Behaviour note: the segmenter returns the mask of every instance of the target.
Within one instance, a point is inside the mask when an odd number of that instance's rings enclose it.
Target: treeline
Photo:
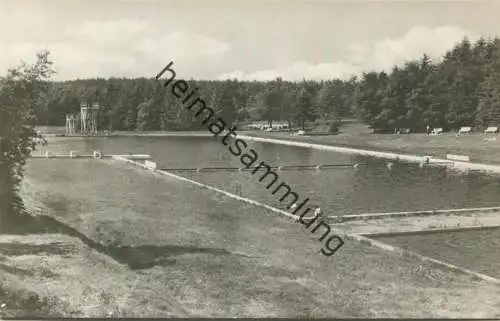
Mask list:
[[[446,129],[454,129],[464,126],[477,126],[500,125],[500,39],[495,39],[488,41],[480,39],[473,45],[468,39],[464,39],[461,43],[457,45],[445,55],[440,63],[433,63],[426,54],[418,61],[407,62],[404,66],[394,67],[391,73],[378,73],[372,72],[364,75],[357,87],[356,110],[359,117],[374,128],[388,129],[397,128],[409,128],[415,131],[421,131],[428,125],[432,127],[442,127]]]
[[[172,95],[171,90],[163,87],[163,81],[145,78],[131,79],[109,78],[111,79],[88,79],[53,83],[45,109],[40,111],[38,118],[41,125],[65,125],[65,114],[79,113],[80,102],[98,102],[101,106],[98,122],[98,128],[112,130],[191,130],[200,128],[200,121],[180,103],[179,99]],[[347,82],[337,80],[321,82],[307,81],[296,83],[276,79],[270,82],[241,82],[236,80],[218,81],[200,81],[188,80],[189,88],[199,88],[198,95],[228,123],[257,120],[272,121],[287,121],[300,124],[318,119],[333,120],[352,115],[352,109],[355,85],[355,81]]]
[[[481,39],[473,44],[466,38],[453,48],[438,62],[434,62],[426,55],[415,61],[410,61],[402,66],[395,66],[391,72],[369,72],[349,80],[341,80],[289,82],[278,79],[268,82],[247,82],[234,80],[220,81],[199,81],[189,80],[189,88],[199,87],[198,93],[227,123],[251,121],[286,121],[297,126],[303,126],[305,122],[322,120],[335,123],[343,118],[355,116],[375,129],[392,130],[396,128],[409,128],[415,131],[423,131],[426,126],[454,129],[463,126],[477,126],[500,125],[500,39],[489,40]],[[177,98],[162,86],[162,82],[145,78],[131,79],[112,78],[80,80],[52,83],[44,108],[38,110],[39,125],[65,125],[65,114],[78,113],[81,102],[100,102],[99,125],[100,129],[117,130],[188,130],[199,129],[199,120],[181,105]]]

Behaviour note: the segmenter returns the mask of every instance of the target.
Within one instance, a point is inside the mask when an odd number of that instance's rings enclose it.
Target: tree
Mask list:
[[[309,92],[304,88],[302,88],[297,97],[294,107],[293,120],[301,126],[304,131],[305,129],[305,122],[308,120],[312,120],[315,115],[311,112],[312,98]]]
[[[382,102],[386,94],[388,80],[388,75],[384,72],[378,73],[374,72],[364,73],[361,80],[356,89],[356,113],[365,123],[370,125],[374,128],[388,128],[387,119],[384,117],[379,117],[383,110],[382,106]]]
[[[268,121],[270,126],[272,126],[272,122],[279,119],[281,114],[283,97],[283,82],[281,78],[276,79],[268,83],[267,89],[263,96],[263,103],[264,111],[262,116],[262,120]]]
[[[237,117],[237,109],[235,105],[235,101],[233,96],[236,91],[237,87],[237,82],[231,81],[228,80],[220,84],[213,89],[211,98],[210,102],[210,106],[217,112],[217,115],[223,119],[229,127],[230,127]]]
[[[49,51],[44,51],[37,54],[37,62],[31,65],[24,62],[18,67],[9,70],[6,77],[0,78],[0,227],[5,227],[2,223],[23,206],[22,202],[17,193],[21,181],[26,160],[42,138],[40,133],[36,132],[34,126],[37,122],[36,115],[41,106],[46,106],[45,95],[48,90],[47,80],[54,72],[51,67],[52,63],[49,59]]]
[[[476,119],[476,124],[483,127],[500,125],[500,40],[496,40],[489,45],[483,45],[486,53],[484,53],[482,58],[485,62],[483,70],[485,76],[483,80],[479,85],[478,92],[478,105]],[[476,47],[480,47],[481,43],[479,43]]]
[[[248,99],[246,103],[246,109],[250,119],[253,120],[259,120],[263,119],[263,117],[266,111],[265,100],[265,94],[263,93],[258,93],[254,95],[251,95]]]

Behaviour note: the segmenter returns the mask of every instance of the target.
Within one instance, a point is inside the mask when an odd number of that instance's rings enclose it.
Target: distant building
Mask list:
[[[98,130],[97,126],[98,114],[100,107],[99,103],[93,103],[92,105],[88,104],[81,104],[81,114],[80,112],[81,120],[81,131],[82,135],[97,135]]]
[[[76,134],[76,130],[77,116],[72,114],[67,114],[66,117],[66,135],[70,136]]]
[[[268,121],[261,121],[257,122],[254,122],[250,124],[247,125],[247,128],[251,129],[262,130],[268,130],[266,131],[273,130],[279,130],[288,129],[289,127],[288,123],[287,122],[283,122],[273,121],[271,126],[270,126]]]

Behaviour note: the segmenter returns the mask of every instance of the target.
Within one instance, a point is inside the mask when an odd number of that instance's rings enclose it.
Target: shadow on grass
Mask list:
[[[104,245],[92,240],[72,227],[68,226],[49,216],[43,215],[32,216],[24,211],[23,212],[12,215],[7,219],[4,218],[0,227],[0,234],[7,234],[23,235],[34,234],[62,234],[77,238],[91,248],[112,258],[118,262],[128,265],[130,269],[135,270],[152,268],[157,265],[169,265],[177,263],[174,256],[199,253],[215,255],[228,255],[235,254],[223,249],[186,246],[166,245],[162,246],[150,245],[135,246]],[[67,254],[70,250],[62,247],[58,242],[46,245],[7,244],[0,244],[0,252],[10,255],[20,255],[42,253],[57,255]]]

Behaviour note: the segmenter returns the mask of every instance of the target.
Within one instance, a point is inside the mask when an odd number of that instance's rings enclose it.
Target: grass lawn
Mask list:
[[[359,124],[350,124],[341,128],[339,134],[326,136],[291,136],[287,133],[278,133],[246,132],[243,134],[253,135],[270,138],[276,138],[322,144],[333,145],[356,148],[369,149],[379,151],[397,152],[410,154],[427,155],[443,158],[448,154],[470,155],[472,162],[495,164],[500,164],[500,134],[491,134],[475,133],[462,135],[458,136],[454,133],[445,133],[444,135],[432,136],[425,134],[372,134],[370,129],[363,125]]]

